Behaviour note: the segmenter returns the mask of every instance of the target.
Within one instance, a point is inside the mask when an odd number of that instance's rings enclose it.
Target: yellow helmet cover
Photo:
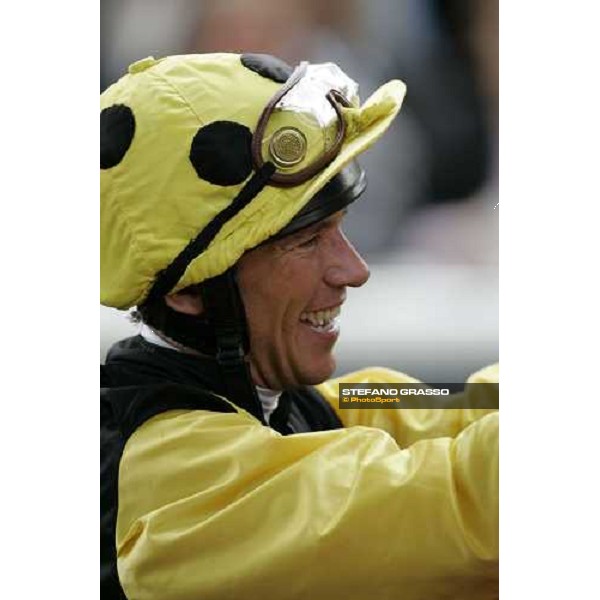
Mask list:
[[[216,276],[233,266],[244,253],[283,229],[326,183],[383,134],[400,109],[406,86],[396,79],[380,87],[363,105],[359,104],[356,84],[334,64],[303,65],[290,76],[286,63],[265,55],[218,54],[172,56],[157,60],[151,57],[130,65],[128,73],[101,95],[101,304],[123,309],[142,303],[156,279],[195,237],[223,214],[263,163],[271,162],[277,170],[267,185],[248,203],[221,223],[205,249],[188,264],[172,292]],[[326,90],[332,89],[342,103],[332,102]]]

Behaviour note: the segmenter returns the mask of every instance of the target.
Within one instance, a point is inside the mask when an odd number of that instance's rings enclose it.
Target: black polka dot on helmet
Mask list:
[[[260,54],[244,53],[240,58],[242,64],[247,68],[266,78],[270,79],[278,83],[285,83],[294,69],[289,64],[278,58],[268,54]]]
[[[189,158],[199,178],[216,185],[227,186],[240,184],[252,173],[252,162],[251,151],[252,133],[248,127],[232,121],[216,121],[200,128],[194,137],[191,146]]]
[[[101,110],[100,119],[100,165],[101,169],[109,169],[117,165],[122,161],[130,146],[134,136],[135,130],[135,119],[132,111],[128,106],[121,104],[117,104]]]

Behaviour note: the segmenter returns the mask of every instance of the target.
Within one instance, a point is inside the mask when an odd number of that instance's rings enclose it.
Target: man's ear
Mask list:
[[[165,301],[168,306],[174,310],[181,313],[196,316],[200,315],[204,309],[201,297],[199,293],[195,293],[183,290],[179,292],[165,296]]]

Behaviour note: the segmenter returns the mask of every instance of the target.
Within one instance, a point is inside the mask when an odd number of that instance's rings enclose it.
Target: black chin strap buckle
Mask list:
[[[243,350],[240,346],[230,347],[219,345],[216,357],[218,364],[222,367],[226,369],[232,368],[240,364],[240,362],[245,362],[245,354]]]
[[[235,371],[242,364],[246,364],[246,353],[242,345],[240,336],[238,332],[230,332],[218,336],[218,344],[217,348],[216,359],[221,369],[229,373]]]

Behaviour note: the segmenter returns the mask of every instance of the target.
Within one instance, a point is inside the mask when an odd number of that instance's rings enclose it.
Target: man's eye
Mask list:
[[[307,248],[316,245],[319,239],[319,234],[314,234],[316,235],[312,236],[306,240],[298,244],[298,247],[305,248]]]

